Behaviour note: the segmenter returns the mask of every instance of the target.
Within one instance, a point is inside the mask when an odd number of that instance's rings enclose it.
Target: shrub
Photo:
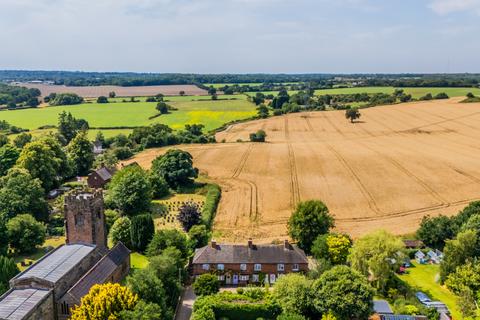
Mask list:
[[[194,293],[198,296],[212,295],[219,292],[219,290],[220,286],[216,275],[211,274],[203,274],[196,278],[196,279],[194,283],[193,282],[193,287]]]
[[[193,202],[187,202],[182,205],[179,209],[179,214],[178,212],[177,218],[181,224],[184,230],[184,231],[188,232],[192,227],[200,223],[201,221],[201,215],[200,210],[197,204]]]
[[[46,235],[46,226],[42,223],[38,222],[34,217],[28,214],[22,214],[13,218],[7,222],[7,229],[10,245],[21,253],[28,253],[34,251],[37,245],[40,245],[44,243]]]
[[[210,229],[217,210],[218,204],[220,200],[221,194],[221,189],[218,185],[214,184],[210,184],[206,187],[207,191],[206,198],[202,211],[202,222],[206,225],[207,229]]]
[[[109,236],[113,245],[115,245],[119,242],[121,242],[130,249],[132,247],[131,242],[131,230],[130,232],[131,226],[131,222],[129,218],[127,217],[119,217],[114,223],[110,231]]]
[[[132,249],[142,252],[145,250],[152,239],[155,231],[154,227],[154,223],[152,218],[150,214],[144,214],[142,215],[134,216],[131,220],[131,226],[130,230],[131,242]]]
[[[49,100],[49,104],[53,106],[66,105],[70,105],[79,104],[83,102],[83,98],[74,93],[61,93],[55,95],[54,98]]]
[[[199,248],[204,246],[208,244],[209,234],[209,233],[205,225],[195,225],[190,229],[188,233],[190,249],[194,250],[195,248]]]
[[[109,102],[107,97],[103,96],[99,96],[97,99],[97,103],[107,103]]]
[[[442,92],[440,93],[437,94],[437,96],[436,94],[434,98],[437,99],[448,99],[449,97],[446,93]]]
[[[249,137],[251,142],[265,142],[266,136],[267,136],[264,130],[259,130],[255,133],[251,133]]]
[[[175,229],[167,229],[165,230],[161,230],[156,232],[153,237],[147,249],[147,255],[151,257],[154,256],[160,255],[163,251],[169,247],[173,247],[179,250],[183,258],[187,258],[189,251],[186,237],[183,232],[179,231]]]
[[[8,290],[9,284],[9,280],[14,277],[14,276],[20,272],[17,266],[13,260],[13,259],[2,256],[0,256],[0,295],[1,295],[6,291]]]

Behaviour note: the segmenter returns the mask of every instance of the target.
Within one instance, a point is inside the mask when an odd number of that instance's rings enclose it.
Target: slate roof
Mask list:
[[[112,177],[112,175],[111,173],[107,168],[103,167],[97,170],[96,169],[96,173],[105,181],[109,181]]]
[[[11,280],[20,279],[24,279],[32,277],[45,280],[54,284],[71,270],[95,249],[95,245],[74,244],[69,245],[63,245],[52,251],[26,270],[16,276]]]
[[[5,295],[1,297],[0,304],[0,319],[13,320],[18,320],[22,319],[26,316],[39,304],[43,301],[43,300],[50,292],[49,290],[29,289],[15,289],[8,291]]]
[[[373,303],[374,304],[373,308],[375,312],[375,313],[382,314],[393,314],[393,312],[389,305],[387,301],[383,300],[374,300]]]
[[[79,279],[77,283],[72,286],[67,293],[79,300],[88,293],[90,289],[93,285],[105,283],[115,270],[119,266],[127,259],[129,258],[130,251],[120,242],[113,248],[88,271],[83,277]]]
[[[425,247],[423,241],[419,240],[410,240],[406,239],[408,240],[403,240],[405,247],[410,248],[421,248]]]
[[[193,261],[194,264],[212,263],[261,263],[265,264],[288,263],[307,264],[308,262],[307,258],[304,252],[295,245],[289,245],[290,249],[285,249],[283,245],[253,245],[251,248],[247,245],[217,244],[214,248],[210,245],[197,249],[194,256]]]

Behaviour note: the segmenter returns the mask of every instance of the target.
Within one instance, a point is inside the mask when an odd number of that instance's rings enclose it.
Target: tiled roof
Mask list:
[[[0,319],[13,320],[18,320],[22,319],[30,313],[38,304],[42,302],[45,297],[49,294],[50,290],[28,289],[14,289],[9,291],[1,298],[0,303]]]
[[[295,245],[289,245],[288,250],[282,245],[253,245],[250,247],[247,245],[216,244],[215,248],[209,245],[196,250],[193,260],[193,264],[214,263],[261,263],[265,264],[272,263],[291,263],[304,264],[308,263],[305,253]]]
[[[95,245],[73,244],[69,245],[64,245],[58,248],[46,255],[41,259],[26,270],[12,279],[24,279],[32,277],[38,278],[52,283],[56,283],[59,280],[78,264],[84,258],[90,254],[95,249]]]
[[[373,307],[375,312],[379,314],[393,314],[393,312],[389,305],[387,301],[383,300],[374,300],[373,302],[374,306]]]
[[[103,167],[95,171],[104,181],[108,181],[112,178],[112,174],[111,173],[107,168]]]
[[[72,287],[66,294],[70,294],[79,300],[88,293],[90,289],[93,285],[105,283],[115,270],[119,266],[127,259],[129,258],[130,251],[120,242],[101,259],[75,284]]]

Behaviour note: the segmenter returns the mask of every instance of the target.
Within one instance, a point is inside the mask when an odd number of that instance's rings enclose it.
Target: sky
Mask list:
[[[0,0],[0,69],[110,71],[203,73],[408,73],[480,72],[480,0]]]

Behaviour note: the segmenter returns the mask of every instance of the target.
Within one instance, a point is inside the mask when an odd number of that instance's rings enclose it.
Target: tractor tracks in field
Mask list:
[[[295,156],[294,150],[292,145],[290,141],[290,133],[289,128],[288,115],[285,115],[284,117],[285,125],[284,123],[285,138],[287,143],[288,153],[288,158],[290,174],[291,201],[290,199],[292,210],[295,210],[296,206],[301,199],[300,193],[300,189],[298,179],[298,175]]]

